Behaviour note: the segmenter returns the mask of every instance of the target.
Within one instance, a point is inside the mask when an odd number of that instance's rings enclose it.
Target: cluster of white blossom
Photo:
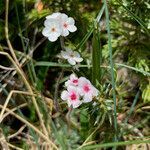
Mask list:
[[[78,78],[75,74],[71,74],[69,80],[65,82],[66,90],[64,90],[61,94],[61,99],[67,101],[69,107],[77,108],[78,107],[83,103],[86,103],[91,102],[94,97],[98,96],[98,90],[93,86],[89,80],[84,77],[82,77]],[[47,16],[45,21],[44,23],[45,27],[42,32],[42,34],[48,38],[51,42],[53,42],[57,40],[59,36],[64,36],[64,37],[69,35],[69,32],[75,32],[77,29],[75,25],[74,26],[75,22],[74,19],[72,17],[68,17],[67,15],[63,13],[57,12],[58,13],[54,13],[51,15]],[[80,62],[84,60],[83,59],[77,51],[74,51],[68,48],[65,48],[65,50],[62,50],[60,56],[61,54],[61,58],[66,59],[71,65],[75,65]]]
[[[97,89],[93,86],[89,80],[84,77],[82,77],[78,78],[75,74],[71,74],[69,80],[65,82],[66,90],[64,90],[61,94],[61,98],[62,100],[66,100],[68,104],[69,107],[77,108],[78,107],[83,103],[86,103],[91,102],[94,97],[98,96],[98,92],[99,93]]]
[[[69,35],[69,31],[71,32],[75,32],[77,29],[78,28],[74,25],[75,23],[74,19],[72,17],[68,17],[67,15],[63,13],[57,12],[58,13],[54,13],[51,15],[47,16],[45,21],[44,24],[45,28],[43,29],[42,34],[48,38],[51,42],[53,42],[57,40],[59,36],[63,36],[65,37]]]
[[[76,63],[79,63],[83,61],[83,58],[81,58],[79,53],[76,51],[74,51],[68,48],[65,48],[65,51],[61,51],[61,57],[67,60],[69,64],[70,63],[72,65],[76,65]]]

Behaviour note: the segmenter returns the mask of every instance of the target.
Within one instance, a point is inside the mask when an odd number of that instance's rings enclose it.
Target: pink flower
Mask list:
[[[80,95],[83,96],[83,102],[86,103],[92,101],[93,97],[99,96],[98,95],[98,91],[91,83],[91,82],[84,77],[80,77],[78,82],[80,82],[78,84],[79,90],[78,90]]]
[[[76,108],[80,106],[82,102],[80,100],[80,96],[76,88],[72,86],[70,86],[66,89],[68,90],[63,91],[61,94],[61,99],[63,100],[67,100],[67,101],[69,107],[72,106],[74,108]]]
[[[75,74],[71,74],[70,77],[70,79],[69,80],[65,82],[65,85],[66,87],[71,86],[78,86],[78,76],[77,78]]]

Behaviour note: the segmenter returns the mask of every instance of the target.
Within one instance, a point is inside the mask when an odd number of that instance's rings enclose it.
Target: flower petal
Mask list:
[[[78,92],[76,88],[77,87],[72,86],[68,86],[67,89],[69,93],[74,92],[78,94]]]
[[[68,17],[66,14],[62,13],[61,16],[61,21],[63,22],[67,21]]]
[[[75,57],[80,57],[80,54],[76,51],[73,52]]]
[[[73,25],[68,25],[67,29],[71,32],[75,32],[77,29],[77,27]]]
[[[69,58],[68,61],[71,65],[75,65],[77,63],[73,60],[75,59]]]
[[[67,87],[71,84],[70,80],[69,80],[65,82],[65,86]]]
[[[69,59],[71,57],[69,57],[67,52],[63,51],[61,51],[61,56],[65,59]]]
[[[83,85],[89,83],[87,84],[91,84],[89,80],[88,80],[84,77],[80,77],[79,80],[79,86],[82,87]]]
[[[71,74],[70,76],[70,80],[78,79],[75,74]]]
[[[99,92],[93,85],[92,90],[92,95],[94,96],[98,96]]]
[[[47,37],[49,36],[50,32],[47,28],[44,28],[42,32],[43,35]]]
[[[44,22],[44,26],[49,27],[54,26],[52,25],[56,26],[57,25],[58,27],[59,23],[57,20],[53,19],[46,19]]]
[[[74,56],[74,60],[77,62],[82,62],[83,60],[83,58],[75,57]]]
[[[67,100],[69,95],[68,96],[68,92],[66,90],[62,92],[61,95],[61,99],[63,100]]]
[[[69,17],[67,21],[68,24],[73,25],[75,24],[75,22],[73,18],[71,17]]]
[[[69,31],[67,29],[63,29],[61,33],[61,35],[65,37],[69,35]]]
[[[60,17],[61,13],[59,12],[55,13],[52,14],[47,16],[46,19],[51,19],[52,18],[56,19],[56,18]]]
[[[70,48],[66,47],[65,49],[68,54],[72,54],[73,52]]]
[[[70,100],[67,100],[68,107],[71,107],[72,104]]]
[[[77,108],[78,107],[83,103],[79,100],[76,101],[72,103],[73,108]]]
[[[83,102],[86,103],[93,101],[92,100],[92,95],[90,94],[85,94],[83,98]]]
[[[58,36],[50,34],[48,37],[49,41],[53,42],[57,40],[58,38]]]

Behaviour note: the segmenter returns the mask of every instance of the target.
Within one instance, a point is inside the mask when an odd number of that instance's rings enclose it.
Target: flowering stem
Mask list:
[[[59,86],[60,80],[61,80],[63,76],[64,70],[62,68],[62,71],[61,71],[56,83],[54,95],[54,102],[56,110],[59,111],[59,110],[58,99],[57,101],[58,97]]]
[[[60,36],[60,42],[62,51],[63,50],[65,50],[64,37]]]
[[[58,78],[55,86],[54,99],[55,108],[58,112],[59,111],[59,107],[57,99],[58,99],[58,98],[59,84],[61,79],[63,76],[64,69],[63,68]],[[61,36],[60,37],[60,43],[62,50],[65,50],[64,38]]]

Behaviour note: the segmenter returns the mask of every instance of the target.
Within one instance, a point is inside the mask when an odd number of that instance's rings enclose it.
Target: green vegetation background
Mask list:
[[[51,111],[50,107],[44,105],[40,100],[38,102],[41,107],[41,111],[44,115],[45,119],[50,118],[45,114],[50,113],[52,118],[50,122],[52,130],[51,137],[62,149],[75,149],[80,146],[86,140],[98,144],[114,141],[113,111],[112,106],[113,105],[111,77],[109,66],[108,36],[107,31],[106,16],[103,14],[98,26],[98,34],[97,27],[91,32],[95,19],[103,5],[103,2],[99,0],[44,0],[40,1],[32,0],[14,0],[9,2],[9,13],[8,17],[9,23],[9,37],[17,56],[20,61],[27,56],[31,57],[23,67],[23,69],[35,93],[40,93],[44,96],[52,99],[56,99],[59,104],[59,111],[55,110]],[[117,116],[122,116],[118,131],[118,138],[120,141],[127,140],[136,140],[135,136],[141,134],[145,137],[150,136],[149,122],[150,118],[149,112],[150,92],[150,14],[150,5],[149,0],[110,0],[108,4],[110,23],[112,51],[115,68],[116,98],[117,100]],[[91,80],[100,90],[100,98],[95,107],[91,104],[86,105],[68,114],[67,105],[61,102],[60,95],[66,77],[74,71],[70,66],[64,67],[64,65],[58,58],[61,48],[59,40],[53,43],[49,41],[42,35],[43,23],[47,15],[60,11],[74,18],[78,29],[75,33],[69,35],[65,40],[65,45],[80,52],[85,61],[81,64],[87,66],[79,68],[78,76],[84,76]],[[1,100],[0,104],[3,104],[9,92],[14,89],[24,91],[25,88],[19,76],[17,75],[13,76],[6,71],[0,70],[0,76]],[[93,81],[93,70],[87,65],[92,63],[92,51],[95,47],[93,40],[98,35],[100,37],[98,45],[100,46],[101,56],[100,62],[102,66],[100,70],[100,78],[98,82]],[[0,1],[0,51],[4,51],[10,53],[6,41],[4,28],[5,26],[5,1]],[[16,120],[7,118],[1,125],[2,130],[6,136],[11,133],[17,131],[22,124],[19,121],[19,126],[14,125]],[[33,107],[29,105],[26,109],[20,109],[29,121],[36,125],[39,123]],[[18,105],[31,99],[27,96],[14,96],[15,104],[11,101],[9,107]],[[31,145],[27,145],[23,140],[18,141],[13,140],[9,142],[28,150]],[[0,65],[11,66],[10,62],[4,57],[0,55],[1,61]],[[38,136],[34,132],[32,136],[35,134],[35,140],[38,147]],[[9,82],[8,87],[2,88],[2,85]],[[124,127],[126,122],[127,127],[131,124],[132,129]],[[138,129],[138,133],[134,132],[134,128]],[[124,149],[125,147],[119,147]]]

